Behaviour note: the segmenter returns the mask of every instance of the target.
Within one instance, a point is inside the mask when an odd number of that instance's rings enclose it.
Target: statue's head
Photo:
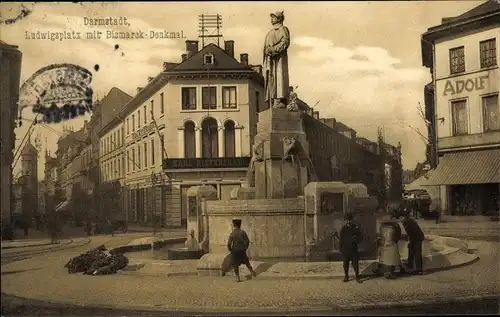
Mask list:
[[[279,23],[283,23],[284,19],[284,12],[282,11],[278,11],[280,12],[275,12],[270,14],[271,18],[271,23],[274,25]]]

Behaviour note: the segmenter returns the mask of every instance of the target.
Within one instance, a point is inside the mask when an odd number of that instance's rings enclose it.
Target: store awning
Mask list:
[[[452,185],[473,184],[500,183],[500,148],[496,149],[480,150],[475,151],[461,152],[446,154],[439,159],[439,163],[437,167],[431,174],[425,185]]]
[[[65,201],[63,202],[58,205],[57,206],[55,210],[56,212],[63,211],[67,211],[68,208],[71,202],[69,201]]]

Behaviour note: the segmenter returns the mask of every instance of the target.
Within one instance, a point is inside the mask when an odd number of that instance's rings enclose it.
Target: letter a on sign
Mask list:
[[[450,80],[448,80],[445,85],[444,94],[443,92],[444,96],[447,96],[449,91],[452,95],[455,94],[455,91],[452,84]]]

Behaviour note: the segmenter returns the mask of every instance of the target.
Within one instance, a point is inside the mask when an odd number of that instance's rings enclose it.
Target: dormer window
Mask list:
[[[214,58],[213,54],[209,53],[203,55],[203,63],[207,65],[213,65],[214,63]]]

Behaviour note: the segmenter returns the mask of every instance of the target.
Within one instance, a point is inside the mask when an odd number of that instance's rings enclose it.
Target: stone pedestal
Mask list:
[[[188,189],[187,194],[188,201],[187,208],[188,212],[187,217],[187,234],[189,238],[191,230],[195,232],[193,237],[199,244],[200,248],[208,252],[208,223],[205,212],[206,208],[206,201],[211,200],[217,200],[217,190],[212,186],[202,185],[200,186],[194,186]]]
[[[260,113],[254,145],[259,153],[260,160],[255,163],[255,181],[256,195],[256,199],[293,198],[303,194],[303,188],[308,183],[307,174],[307,168],[303,161],[308,155],[309,147],[303,127],[301,115],[299,112],[292,112],[282,109],[271,108]],[[295,146],[288,154],[286,151],[286,140],[296,140]]]
[[[307,254],[307,258],[325,257],[327,253],[339,249],[338,240],[331,235],[335,231],[339,232],[342,226],[345,212],[347,208],[347,199],[349,192],[348,186],[341,182],[311,182],[304,189],[306,207],[305,218],[305,229],[306,239],[308,243]]]

